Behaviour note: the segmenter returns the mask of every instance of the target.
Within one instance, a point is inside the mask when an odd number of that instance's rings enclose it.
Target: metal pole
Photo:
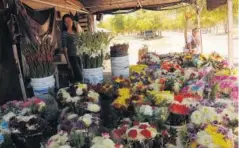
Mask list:
[[[197,20],[197,28],[199,29],[200,35],[200,45],[201,53],[203,53],[202,39],[202,35],[201,26],[200,14],[202,10],[202,9],[196,2],[196,6]]]
[[[228,10],[228,55],[229,63],[232,64],[233,64],[233,36],[232,32],[233,26],[233,5],[232,0],[227,0]]]

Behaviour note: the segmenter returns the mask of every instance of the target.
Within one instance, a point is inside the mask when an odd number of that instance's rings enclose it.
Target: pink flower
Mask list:
[[[231,99],[234,99],[232,100],[237,101],[239,96],[238,95],[238,91],[232,91],[230,95]]]
[[[123,148],[123,145],[119,144],[117,144],[116,143],[115,148]]]
[[[107,139],[111,138],[110,137],[109,133],[102,133],[102,137],[106,138]]]

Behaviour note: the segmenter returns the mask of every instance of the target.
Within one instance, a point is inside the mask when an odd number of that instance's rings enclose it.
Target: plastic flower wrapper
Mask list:
[[[117,90],[118,92],[118,97],[114,100],[112,104],[114,108],[118,109],[122,108],[126,108],[125,109],[129,106],[130,100],[132,96],[131,91],[129,88],[121,88]]]
[[[91,148],[123,148],[123,145],[114,143],[110,138],[110,135],[107,133],[103,133],[102,136],[100,136],[94,137],[92,141],[93,145],[92,144]]]

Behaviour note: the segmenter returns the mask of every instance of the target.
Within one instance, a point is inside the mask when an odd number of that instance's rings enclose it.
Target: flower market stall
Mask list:
[[[40,147],[53,148],[72,148],[76,147],[95,148],[131,148],[158,148],[162,147],[189,148],[199,147],[208,148],[231,148],[238,147],[237,137],[238,133],[238,73],[236,68],[228,66],[228,62],[215,52],[209,55],[193,55],[185,53],[172,53],[164,55],[159,55],[149,52],[144,55],[138,65],[130,66],[130,74],[128,78],[121,76],[112,76],[112,83],[84,84],[79,83],[59,90],[55,99],[51,98],[44,100],[33,98],[27,101],[15,101],[9,102],[1,106],[1,147],[17,147],[36,148]]]

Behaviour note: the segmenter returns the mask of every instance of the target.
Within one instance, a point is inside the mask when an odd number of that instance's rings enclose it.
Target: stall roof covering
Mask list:
[[[69,12],[69,11],[86,13],[89,12],[85,10],[84,6],[80,1],[76,0],[22,0],[20,1],[34,9],[46,9],[54,7],[58,10],[60,11]]]
[[[189,2],[192,0],[79,0],[82,2],[86,9],[93,13],[110,13],[118,10],[135,9],[139,9],[141,8],[153,10],[160,10],[160,8],[178,4],[182,2]]]

